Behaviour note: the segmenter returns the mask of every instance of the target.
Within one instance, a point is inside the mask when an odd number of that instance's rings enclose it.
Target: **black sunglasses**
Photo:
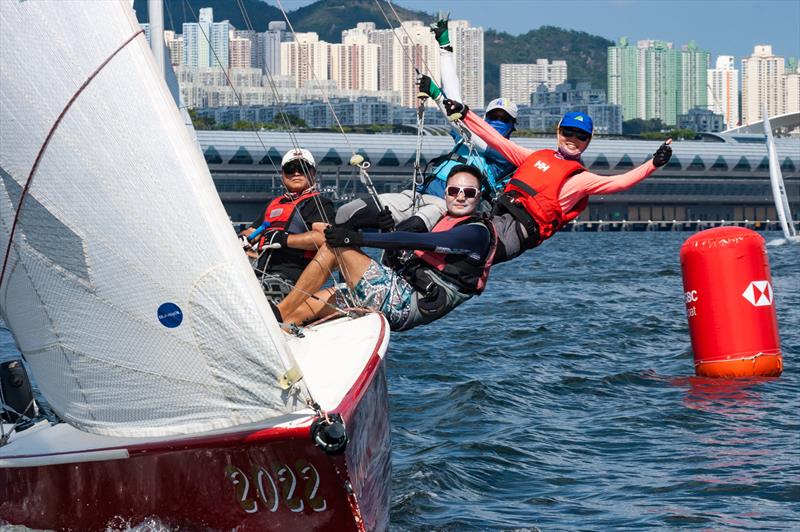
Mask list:
[[[282,170],[284,174],[288,175],[292,175],[296,173],[300,173],[306,175],[308,175],[314,167],[307,162],[297,159],[289,162],[282,166]]]
[[[560,133],[564,138],[569,138],[576,137],[579,141],[584,141],[588,140],[591,136],[589,133],[577,129],[562,127],[558,129]]]

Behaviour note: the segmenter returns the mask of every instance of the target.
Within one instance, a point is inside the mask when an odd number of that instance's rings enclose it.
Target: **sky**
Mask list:
[[[774,54],[786,57],[800,57],[800,0],[504,0],[393,0],[396,5],[431,13],[441,11],[450,12],[450,18],[469,20],[472,25],[496,29],[516,35],[546,25],[582,31],[616,41],[622,36],[628,37],[630,42],[646,39],[658,39],[672,42],[676,47],[694,40],[700,49],[710,52],[713,62],[718,55],[734,55],[738,59],[750,55],[755,44],[772,44]],[[280,0],[288,11],[312,3],[312,0]],[[266,0],[275,6],[275,0]]]

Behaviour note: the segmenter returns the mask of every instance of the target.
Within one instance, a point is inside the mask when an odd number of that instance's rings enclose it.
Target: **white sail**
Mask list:
[[[766,104],[764,104],[763,111],[763,118],[768,154],[770,179],[777,215],[784,235],[787,240],[792,240],[797,238],[797,234],[795,229],[786,191],[777,154],[767,111]]]
[[[158,73],[143,33],[124,43],[141,30],[127,1],[36,1],[0,1],[0,260],[5,254],[19,198],[41,149],[62,112],[67,109],[43,151],[21,211],[0,290],[0,311],[50,405],[68,422],[85,431],[118,436],[155,436],[222,428],[287,413],[297,406],[277,386],[277,379],[291,366],[282,336],[233,233],[206,166]],[[80,91],[81,86],[99,69],[99,73]]]

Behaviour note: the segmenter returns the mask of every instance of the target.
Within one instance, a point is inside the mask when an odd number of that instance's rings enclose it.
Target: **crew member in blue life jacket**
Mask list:
[[[465,164],[452,168],[446,184],[446,213],[429,232],[398,231],[387,233],[365,233],[342,226],[333,226],[325,230],[326,243],[297,282],[293,291],[278,305],[276,314],[286,323],[301,324],[336,312],[333,306],[337,297],[333,288],[319,291],[337,263],[354,299],[358,305],[383,312],[393,330],[406,330],[441,318],[465,301],[483,291],[493,259],[496,242],[492,225],[485,215],[476,214],[480,199],[482,176],[477,168]],[[391,267],[379,263],[359,250],[360,246],[399,250],[415,250]]]
[[[429,162],[426,166],[424,183],[413,190],[379,195],[380,203],[391,212],[391,221],[385,214],[379,218],[378,208],[375,201],[358,199],[343,206],[337,212],[336,223],[354,228],[377,227],[387,231],[393,223],[405,222],[401,227],[431,229],[445,212],[445,181],[453,167],[460,164],[468,164],[476,167],[485,175],[484,192],[490,198],[501,191],[516,167],[510,163],[496,150],[490,147],[480,137],[474,136],[468,142],[464,140],[457,127],[452,127],[450,133],[456,145],[450,152]],[[438,42],[442,89],[428,76],[421,76],[419,83],[419,97],[430,98],[440,107],[445,95],[458,101],[461,91],[446,19],[440,19],[432,28]],[[485,113],[485,120],[503,137],[510,138],[514,130],[518,112],[516,105],[507,99],[499,98],[490,102]]]
[[[281,176],[286,193],[269,201],[264,211],[240,236],[249,237],[263,225],[269,225],[252,244],[253,249],[247,252],[252,257],[258,257],[255,269],[267,292],[288,293],[324,241],[324,229],[336,214],[331,200],[321,195],[315,182],[316,168],[314,157],[307,149],[291,149],[282,157]]]

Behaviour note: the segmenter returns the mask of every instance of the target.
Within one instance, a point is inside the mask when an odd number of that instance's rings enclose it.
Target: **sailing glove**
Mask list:
[[[363,244],[363,237],[359,231],[340,226],[329,226],[325,231],[326,244],[327,243],[329,247],[357,247]]]
[[[419,89],[418,98],[424,98],[429,97],[435,100],[439,100],[442,96],[441,90],[438,86],[429,76],[421,75],[419,78]]]
[[[467,105],[457,101],[449,99],[445,99],[443,103],[447,115],[447,119],[450,121],[463,120],[469,110]]]
[[[667,164],[671,158],[672,152],[670,145],[672,139],[669,139],[661,145],[653,155],[653,165],[658,168]]]
[[[285,231],[281,230],[275,230],[266,232],[266,242],[269,246],[278,245],[282,249],[288,248],[288,238],[289,234]]]
[[[389,208],[385,206],[380,212],[377,217],[377,225],[379,229],[383,232],[388,232],[392,231],[395,227],[395,223],[391,212]]]
[[[440,19],[431,27],[431,29],[440,47],[452,52],[453,50],[449,39],[448,22],[448,18]]]

